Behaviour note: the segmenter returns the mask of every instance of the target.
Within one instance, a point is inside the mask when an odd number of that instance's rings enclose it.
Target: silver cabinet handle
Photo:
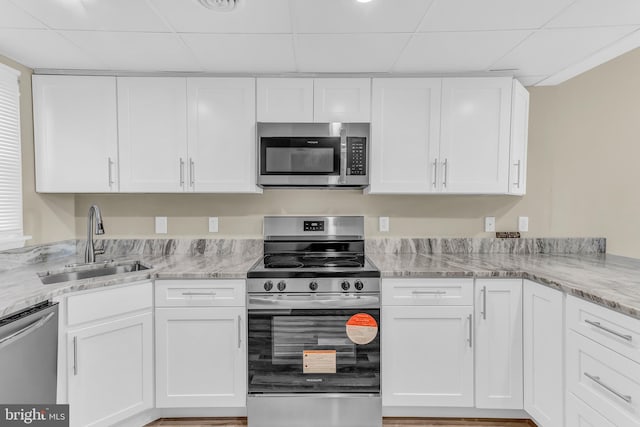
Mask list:
[[[467,339],[470,349],[473,345],[473,325],[472,318],[473,320],[472,314],[469,314],[467,318],[468,318],[469,326],[469,330],[468,341]]]
[[[514,184],[519,190],[521,183],[521,160],[519,160],[513,165],[517,167],[517,180]]]
[[[488,287],[484,286],[481,291],[483,296],[482,311],[481,310],[482,317],[485,321],[486,320],[487,312],[487,288]]]
[[[442,184],[443,188],[446,188],[447,184],[448,168],[448,159],[445,159],[443,163],[443,182]]]
[[[432,184],[433,188],[436,188],[437,186],[437,169],[438,161],[436,158],[433,163],[433,180]]]
[[[190,158],[190,186],[193,187],[194,187],[195,181],[195,164],[192,158]]]
[[[212,292],[183,292],[182,295],[185,296],[216,296],[216,293]]]
[[[54,311],[40,318],[34,322],[19,330],[11,334],[0,339],[0,348],[5,347],[16,341],[17,341],[33,332],[41,327],[51,319],[55,315]]]
[[[184,185],[184,162],[183,158],[181,158],[179,159],[180,165],[180,186],[183,187]]]
[[[631,335],[627,335],[617,332],[602,325],[598,322],[585,319],[585,323],[589,324],[595,327],[605,331],[616,336],[631,342],[633,338]]]
[[[77,350],[77,336],[74,336],[73,341],[73,370],[74,376],[78,374],[78,369]]]
[[[599,376],[595,376],[585,372],[584,375],[603,388],[628,403],[632,403],[632,396],[622,394],[606,384],[602,382]]]
[[[412,294],[417,295],[443,295],[447,293],[448,292],[440,290],[428,291],[423,291],[416,290],[412,291]]]
[[[237,316],[238,324],[238,343],[237,341],[238,349],[242,348],[241,347],[241,338],[242,334],[241,325],[241,316],[239,315]]]
[[[112,157],[108,157],[108,182],[109,186],[111,186],[115,183],[113,179],[112,167],[114,164],[114,163],[111,158]]]

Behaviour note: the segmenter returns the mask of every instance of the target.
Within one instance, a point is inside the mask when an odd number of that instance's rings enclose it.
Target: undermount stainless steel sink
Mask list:
[[[43,284],[52,284],[76,280],[133,272],[148,270],[152,266],[144,265],[141,261],[127,261],[119,262],[111,261],[99,263],[81,264],[72,266],[59,271],[49,271],[37,274]]]

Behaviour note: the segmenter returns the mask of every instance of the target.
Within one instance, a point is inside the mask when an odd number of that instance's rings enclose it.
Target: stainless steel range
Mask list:
[[[364,217],[264,217],[264,257],[248,271],[248,422],[250,427],[374,427],[382,425],[380,386],[380,272],[366,257],[364,251]]]

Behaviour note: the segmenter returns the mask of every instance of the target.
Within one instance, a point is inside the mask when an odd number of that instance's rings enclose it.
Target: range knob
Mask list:
[[[265,291],[270,291],[273,287],[273,282],[269,280],[270,281],[268,281],[264,283],[264,287]]]
[[[364,285],[362,281],[360,280],[356,280],[354,284],[356,290],[361,291],[363,289]]]
[[[309,286],[310,290],[315,291],[318,289],[318,283],[315,281],[313,281],[309,283]]]
[[[341,286],[344,291],[345,291],[349,290],[350,286],[350,284],[349,282],[345,280],[346,281],[342,281]]]
[[[286,287],[286,285],[285,281],[279,281],[277,285],[277,289],[280,291],[284,291]]]

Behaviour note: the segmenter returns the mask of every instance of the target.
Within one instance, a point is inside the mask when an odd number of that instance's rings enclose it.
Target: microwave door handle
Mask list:
[[[346,184],[347,166],[347,144],[346,129],[343,125],[340,130],[340,184]]]

